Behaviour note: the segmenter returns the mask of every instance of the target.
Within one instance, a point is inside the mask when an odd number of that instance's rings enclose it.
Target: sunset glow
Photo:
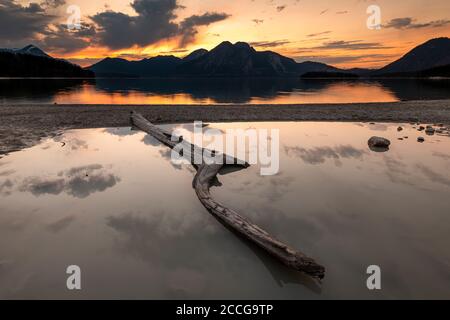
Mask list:
[[[450,2],[446,0],[435,1],[413,0],[398,2],[383,0],[376,1],[346,0],[341,1],[283,0],[138,0],[123,1],[113,0],[105,2],[85,0],[51,1],[14,1],[0,0],[0,13],[9,14],[23,10],[20,19],[31,19],[35,25],[33,31],[20,30],[23,36],[19,37],[9,34],[0,33],[0,41],[16,48],[33,42],[53,56],[64,58],[84,66],[90,65],[106,57],[120,57],[130,60],[138,60],[157,55],[172,55],[181,57],[198,48],[211,49],[223,41],[246,41],[259,50],[272,50],[301,62],[309,60],[318,61],[345,68],[358,67],[381,67],[398,58],[417,45],[432,38],[450,36],[450,22],[446,16],[450,10]],[[66,9],[72,5],[79,7],[83,29],[79,31],[68,31],[66,26],[69,15]],[[368,15],[367,10],[370,5],[378,5],[381,11],[381,27],[378,31],[367,28]],[[40,9],[31,9],[38,3]],[[28,15],[34,10],[33,17]]]

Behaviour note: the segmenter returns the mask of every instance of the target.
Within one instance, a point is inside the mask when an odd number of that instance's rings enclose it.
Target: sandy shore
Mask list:
[[[228,105],[188,106],[178,105],[174,106],[146,105],[0,105],[0,155],[19,150],[37,143],[41,139],[59,134],[62,130],[69,129],[111,127],[129,126],[129,114],[131,110],[136,110],[155,123],[170,123],[191,122],[197,120],[208,122],[253,121],[353,121],[441,123],[450,124],[450,100],[438,100],[436,101],[415,101],[392,103],[349,104],[280,105]]]

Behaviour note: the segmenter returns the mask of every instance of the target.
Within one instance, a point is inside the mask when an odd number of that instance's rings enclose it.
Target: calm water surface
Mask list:
[[[201,206],[191,186],[194,170],[188,165],[171,165],[167,148],[159,145],[153,138],[127,128],[115,129],[73,130],[28,149],[0,158],[0,298],[62,298],[67,299],[90,298],[189,298],[254,298],[292,299],[367,298],[450,298],[450,232],[450,137],[441,135],[427,136],[424,144],[417,143],[418,132],[409,125],[399,134],[395,124],[333,123],[240,123],[236,124],[211,124],[212,128],[279,128],[281,141],[280,172],[277,176],[261,177],[258,166],[220,176],[221,187],[214,187],[212,192],[218,200],[248,217],[283,241],[315,258],[327,268],[326,277],[321,285],[280,265],[261,251],[228,231]],[[82,291],[72,293],[66,289],[66,266],[77,264],[82,268]],[[382,268],[382,291],[372,293],[366,289],[366,268],[374,263]],[[369,151],[367,140],[375,134],[392,139],[391,149],[386,154]],[[176,125],[189,136],[193,125]]]
[[[370,80],[332,80],[266,79],[109,79],[84,80],[69,79],[0,79],[0,104],[56,103],[61,104],[242,104],[285,104],[308,103],[337,103],[392,102],[402,100],[417,100],[450,99],[450,80],[424,80],[404,79]]]

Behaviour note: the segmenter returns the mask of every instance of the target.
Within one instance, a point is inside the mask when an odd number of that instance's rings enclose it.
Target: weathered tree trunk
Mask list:
[[[196,154],[203,156],[204,149],[195,146],[183,140],[182,137],[174,137],[169,133],[157,127],[149,122],[140,114],[132,112],[131,117],[131,121],[133,125],[152,136],[165,145],[173,149],[179,143],[183,143],[189,146],[183,150],[191,150],[190,154],[183,154],[185,158],[190,159],[191,163],[196,167],[197,173],[193,182],[193,186],[198,197],[205,208],[213,215],[235,231],[262,248],[271,255],[289,267],[303,272],[313,277],[323,279],[325,272],[325,268],[317,263],[312,259],[282,243],[262,229],[237,213],[221,204],[213,199],[210,193],[210,187],[219,172],[223,167],[232,162],[247,168],[248,164],[235,158],[223,154],[224,164],[207,164],[204,162],[198,166],[194,164],[194,155]]]

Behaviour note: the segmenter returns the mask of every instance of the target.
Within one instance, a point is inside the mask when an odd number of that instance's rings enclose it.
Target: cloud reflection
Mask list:
[[[12,181],[9,179],[8,179],[1,183],[0,184],[0,194],[3,195],[7,196],[11,194],[12,189],[14,185]]]
[[[122,137],[135,135],[141,133],[141,131],[137,130],[132,130],[132,128],[128,127],[124,127],[126,128],[108,128],[103,130],[103,132],[108,133],[114,136],[117,136]]]
[[[450,179],[434,171],[430,168],[422,164],[418,164],[417,167],[428,179],[435,183],[437,183],[445,185],[449,187],[450,187]]]
[[[66,192],[67,194],[77,198],[85,198],[96,192],[102,192],[120,182],[120,178],[113,174],[107,172],[102,165],[96,164],[85,166],[72,168],[68,170],[59,172],[57,178],[35,177],[26,178],[20,185],[19,190],[23,192],[31,192],[34,196],[49,195],[58,195],[63,192]]]
[[[57,233],[65,229],[75,220],[75,216],[69,216],[58,220],[55,222],[50,224],[45,228],[49,231],[53,233]]]
[[[325,163],[326,160],[330,159],[334,159],[337,166],[341,165],[339,159],[343,158],[347,158],[361,159],[367,152],[361,149],[357,149],[349,145],[340,145],[333,148],[331,147],[317,147],[308,149],[299,147],[289,147],[285,146],[285,153],[289,156],[298,157],[302,159],[305,163],[313,165],[317,165]]]

